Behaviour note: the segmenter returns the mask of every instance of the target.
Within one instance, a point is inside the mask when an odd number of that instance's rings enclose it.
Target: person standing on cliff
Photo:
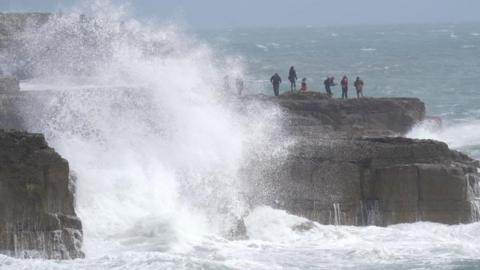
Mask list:
[[[357,98],[363,97],[363,88],[364,84],[363,80],[360,79],[360,77],[357,77],[354,83],[355,88],[357,93]]]
[[[297,76],[296,71],[294,67],[295,66],[291,66],[290,71],[289,69],[289,74],[288,78],[291,83],[291,90],[292,92],[296,90],[296,84]]]
[[[307,90],[307,85],[306,81],[307,83],[307,78],[303,78],[301,82],[301,85],[300,92],[306,92]]]
[[[327,77],[324,82],[325,89],[327,93],[328,96],[331,97],[333,96],[333,93],[331,91],[331,87],[336,85],[334,81],[334,77]]]
[[[348,79],[346,75],[344,75],[341,81],[342,93],[342,99],[348,99]]]
[[[273,86],[273,88],[275,96],[278,96],[279,94],[279,87],[282,81],[281,77],[277,74],[279,73],[275,73],[271,78],[270,80]]]

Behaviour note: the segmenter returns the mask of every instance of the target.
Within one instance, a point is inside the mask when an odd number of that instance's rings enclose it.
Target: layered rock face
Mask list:
[[[385,135],[403,135],[425,118],[425,106],[420,100],[411,98],[333,100],[317,93],[283,95],[277,99],[265,98],[269,102],[278,103],[285,111],[285,130],[294,141],[285,160],[269,160],[274,166],[268,166],[263,172],[247,169],[245,174],[253,190],[247,191],[253,204],[266,203],[325,224],[364,225],[378,225],[383,226],[405,222],[428,221],[449,224],[467,223],[477,221],[479,217],[478,205],[479,187],[478,162],[458,152],[450,150],[445,143],[427,140],[415,140]]]
[[[421,221],[438,222],[448,224],[467,223],[477,221],[478,217],[477,201],[479,177],[477,173],[478,163],[464,155],[451,150],[443,143],[425,140],[416,140],[401,138],[373,138],[371,139],[324,141],[305,141],[298,144],[291,150],[291,155],[279,170],[274,180],[276,184],[275,197],[279,206],[292,212],[326,224],[363,225],[385,225]]]
[[[0,253],[23,258],[71,259],[84,257],[81,251],[82,235],[82,226],[74,211],[73,186],[69,179],[69,169],[68,162],[57,154],[52,148],[48,147],[43,135],[12,131],[10,132],[0,131]]]

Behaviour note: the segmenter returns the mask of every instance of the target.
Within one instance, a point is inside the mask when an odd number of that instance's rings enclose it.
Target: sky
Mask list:
[[[480,0],[189,0],[110,0],[116,4],[129,3],[131,13],[137,17],[165,21],[178,21],[194,27],[203,28],[246,27],[273,27],[304,26],[308,25],[317,26],[352,24],[385,24],[408,23],[458,23],[476,21],[480,21]],[[69,7],[84,5],[86,1],[62,0],[0,0],[0,11],[68,11]]]

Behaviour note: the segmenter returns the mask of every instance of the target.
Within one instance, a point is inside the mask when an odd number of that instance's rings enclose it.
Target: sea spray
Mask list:
[[[77,177],[77,210],[84,224],[87,256],[115,250],[131,250],[146,251],[187,250],[206,235],[223,235],[245,215],[247,210],[240,191],[243,179],[239,175],[239,171],[254,151],[256,157],[282,151],[281,143],[271,144],[272,132],[280,132],[277,126],[280,111],[272,106],[249,106],[241,111],[233,108],[243,107],[235,92],[224,88],[222,83],[225,73],[240,77],[242,69],[237,60],[217,59],[206,45],[191,38],[175,27],[151,28],[136,21],[111,6],[98,9],[104,11],[85,15],[78,13],[55,15],[43,26],[23,33],[24,46],[17,52],[28,60],[28,71],[32,79],[27,83],[33,88],[37,85],[55,90],[47,95],[39,95],[42,105],[41,109],[26,112],[29,130],[44,133],[50,144],[68,160]]]
[[[446,142],[450,147],[464,152],[470,155],[474,158],[480,158],[480,146],[478,143],[480,140],[480,136],[478,132],[476,132],[480,126],[480,122],[476,120],[472,120],[470,121],[463,121],[460,123],[446,123],[441,126],[439,126],[427,121],[416,126],[407,136],[411,138],[424,139],[432,139]]]

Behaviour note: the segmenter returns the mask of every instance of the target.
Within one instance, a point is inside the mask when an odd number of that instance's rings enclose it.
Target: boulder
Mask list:
[[[0,253],[22,258],[70,259],[85,257],[81,250],[82,238],[82,225],[75,212],[73,194],[73,184],[69,177],[69,169],[68,162],[47,145],[43,135],[12,131],[10,132],[0,131]]]

